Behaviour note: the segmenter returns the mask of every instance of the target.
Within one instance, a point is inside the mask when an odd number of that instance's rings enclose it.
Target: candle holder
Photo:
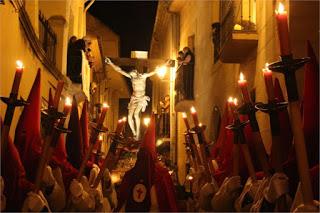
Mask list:
[[[100,133],[104,133],[108,131],[108,128],[103,126],[100,127],[102,128],[98,128],[98,125],[95,123],[91,123],[91,128],[97,132],[99,134]]]
[[[234,132],[235,140],[234,139],[234,144],[238,144],[240,141],[240,144],[245,144],[246,142],[246,141],[243,130],[244,130],[245,126],[249,123],[249,120],[241,122],[240,121],[239,119],[235,119],[233,123],[234,124],[227,125],[225,128],[230,130]]]
[[[48,107],[48,108],[41,111],[41,114],[43,126],[45,131],[45,135],[50,135],[51,133],[52,128],[57,128],[59,127],[54,125],[54,124],[56,120],[61,119],[66,119],[66,115],[64,115],[64,113],[58,111],[55,107],[51,106]],[[65,130],[61,131],[64,132]],[[63,129],[63,126],[62,127]]]
[[[294,144],[297,161],[298,170],[301,183],[301,188],[304,206],[314,206],[313,201],[313,195],[309,172],[308,170],[309,166],[307,156],[307,152],[305,144],[304,134],[302,128],[302,119],[300,113],[300,109],[299,96],[298,92],[296,79],[295,72],[300,68],[306,63],[310,61],[310,58],[308,57],[296,59],[293,58],[292,54],[280,56],[280,61],[273,63],[269,65],[269,69],[276,72],[284,74],[288,97],[288,103],[290,110],[291,124],[293,135],[295,142]]]
[[[251,127],[253,132],[258,132],[259,130],[258,122],[257,121],[256,116],[255,114],[258,109],[255,106],[255,104],[250,102],[251,103],[245,103],[241,106],[238,109],[239,114],[246,115],[248,115],[249,120],[250,124]]]
[[[290,55],[280,56],[280,61],[272,63],[268,66],[269,69],[275,72],[281,73],[284,74],[288,97],[289,102],[298,101],[299,99],[295,74],[296,71],[302,67],[306,63],[310,61],[310,58],[308,57],[298,59],[294,59],[291,53]]]
[[[4,102],[7,106],[7,112],[9,112],[7,116],[6,114],[4,121],[4,125],[10,125],[13,115],[15,107],[21,107],[30,104],[21,97],[19,98],[21,99],[17,99],[17,94],[12,93],[11,92],[9,97],[1,97],[2,102]]]

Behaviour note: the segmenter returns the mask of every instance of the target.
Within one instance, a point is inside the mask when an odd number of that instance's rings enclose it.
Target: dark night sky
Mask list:
[[[97,1],[90,7],[89,11],[92,15],[98,18],[120,36],[120,57],[130,57],[130,50],[140,50],[149,51],[154,22],[155,20],[157,5],[157,1]]]

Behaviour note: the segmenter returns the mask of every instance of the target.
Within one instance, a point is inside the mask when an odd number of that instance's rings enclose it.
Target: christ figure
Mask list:
[[[132,132],[135,140],[139,140],[140,138],[140,111],[144,112],[148,104],[148,100],[149,102],[151,98],[145,95],[146,85],[146,80],[147,78],[152,76],[158,72],[154,71],[149,73],[140,73],[135,69],[131,71],[128,73],[124,71],[118,66],[114,65],[110,59],[106,57],[105,62],[106,64],[110,65],[113,69],[126,77],[131,79],[132,84],[133,92],[131,96],[130,101],[128,105],[128,122]]]

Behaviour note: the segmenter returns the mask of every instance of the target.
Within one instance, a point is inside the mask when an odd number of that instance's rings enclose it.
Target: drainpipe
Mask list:
[[[85,7],[83,15],[83,29],[84,27],[83,36],[87,35],[86,34],[86,14],[88,10],[92,5],[95,1],[96,0],[88,0],[91,2]]]

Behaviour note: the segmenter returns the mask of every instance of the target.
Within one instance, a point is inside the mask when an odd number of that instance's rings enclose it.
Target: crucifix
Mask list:
[[[140,116],[141,112],[144,112],[150,100],[150,97],[146,96],[146,79],[158,73],[155,69],[155,64],[162,64],[165,62],[162,60],[158,60],[136,59],[122,59],[122,63],[123,61],[127,62],[122,64],[134,66],[137,67],[129,72],[124,71],[120,67],[116,65],[107,57],[104,62],[109,65],[116,71],[122,75],[126,77],[131,79],[133,91],[128,106],[128,123],[133,134],[135,140],[140,140]],[[143,73],[143,67],[148,67],[152,68],[153,67],[155,71],[147,73]]]

